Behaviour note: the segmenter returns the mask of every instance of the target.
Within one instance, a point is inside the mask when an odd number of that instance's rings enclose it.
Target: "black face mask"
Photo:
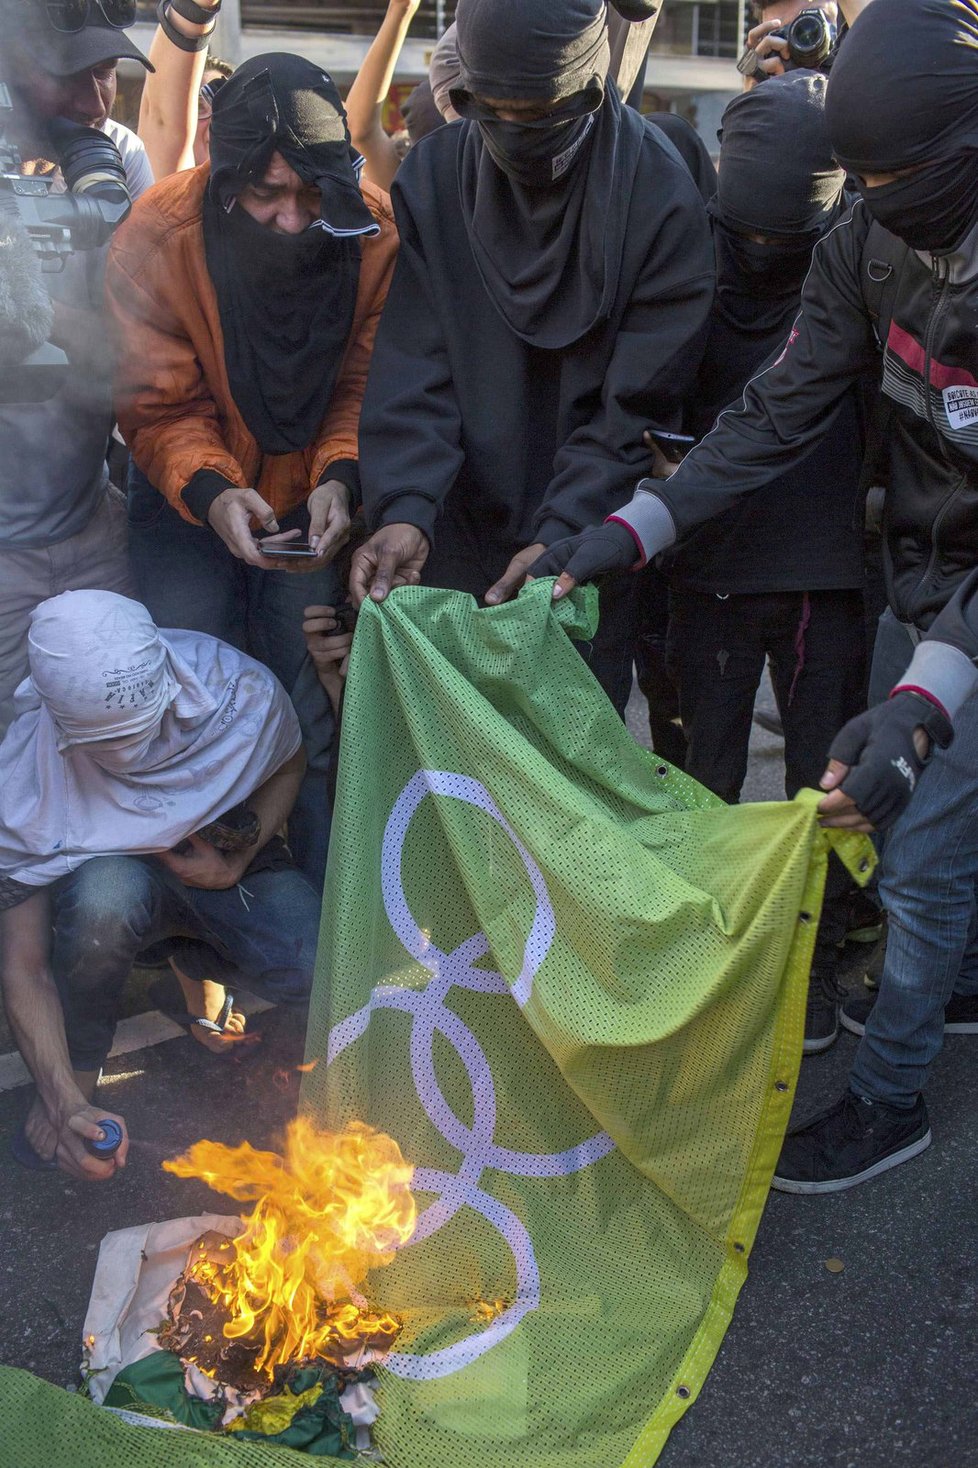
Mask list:
[[[879,223],[903,240],[912,249],[937,253],[950,252],[965,239],[978,219],[978,151],[951,156],[924,166],[888,184],[870,188],[857,181],[869,211]]]
[[[718,221],[728,255],[742,275],[750,277],[753,283],[774,282],[782,289],[800,288],[808,269],[817,235],[805,236],[798,241],[777,241],[762,243],[749,239]]]
[[[594,114],[590,113],[554,122],[551,118],[532,122],[514,122],[480,119],[478,125],[487,150],[499,168],[515,182],[531,188],[547,187],[558,183],[565,178],[584,153],[584,145],[594,125]]]

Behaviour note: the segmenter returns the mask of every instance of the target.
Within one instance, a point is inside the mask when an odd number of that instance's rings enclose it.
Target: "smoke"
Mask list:
[[[39,263],[26,231],[16,216],[0,215],[0,373],[15,367],[46,341],[50,334],[53,318],[53,304],[42,280]]]

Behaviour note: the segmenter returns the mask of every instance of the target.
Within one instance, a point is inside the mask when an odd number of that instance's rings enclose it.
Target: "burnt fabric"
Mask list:
[[[203,230],[207,267],[217,293],[230,391],[243,419],[264,453],[282,454],[308,447],[328,407],[352,326],[359,280],[361,235],[377,233],[377,226],[359,192],[358,156],[352,149],[338,92],[326,72],[294,55],[271,54],[257,57],[240,67],[215,99],[210,135],[211,177],[203,203]],[[321,220],[298,235],[288,235],[259,223],[236,203],[241,189],[261,179],[276,151],[303,180],[318,187],[322,202]]]
[[[488,294],[510,328],[527,341],[551,350],[576,342],[607,317],[617,291],[627,216],[639,158],[640,134],[622,127],[622,104],[607,77],[609,54],[603,2],[582,0],[557,7],[548,0],[463,0],[456,11],[462,84],[450,94],[455,108],[474,123],[465,130],[458,157],[458,188],[471,252]],[[554,101],[554,112],[545,119],[523,123],[498,119],[479,104],[483,98]]]
[[[856,176],[914,167],[914,173],[875,188],[858,185],[873,216],[913,248],[938,252],[954,250],[978,219],[978,3],[974,0],[886,0],[878,10],[870,8],[848,35],[833,68],[825,115],[838,160]]]
[[[736,97],[724,111],[720,135],[722,164],[717,191],[719,214],[729,227],[774,236],[809,236],[811,244],[838,209],[845,175],[834,160],[825,124],[826,76],[811,70],[795,70]]]

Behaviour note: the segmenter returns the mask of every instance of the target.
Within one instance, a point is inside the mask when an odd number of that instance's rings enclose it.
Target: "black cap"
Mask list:
[[[114,58],[129,58],[137,61],[151,71],[155,70],[147,58],[126,35],[124,30],[105,23],[97,6],[91,5],[89,20],[81,30],[69,33],[57,31],[49,22],[46,6],[33,0],[13,4],[8,0],[2,7],[3,31],[12,26],[18,38],[31,53],[39,68],[57,76],[67,76],[84,71]]]

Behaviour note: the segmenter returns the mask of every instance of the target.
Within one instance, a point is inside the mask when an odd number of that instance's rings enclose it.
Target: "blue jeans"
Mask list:
[[[330,827],[329,774],[336,729],[332,707],[306,651],[301,625],[306,605],[336,603],[337,577],[332,567],[309,573],[261,570],[236,559],[213,530],[186,522],[131,462],[128,485],[130,559],[140,597],[158,626],[200,631],[218,637],[254,657],[272,671],[289,694],[300,723],[308,767],[289,821],[289,843],[302,870],[320,890],[323,884]],[[308,515],[304,505],[280,518],[281,529],[308,528]]]
[[[185,886],[152,857],[113,856],[94,858],[53,886],[52,970],[62,1002],[70,1059],[75,1070],[98,1071],[111,1049],[120,995],[136,955],[153,944],[163,943],[189,978],[235,984],[274,1003],[303,1003],[312,984],[321,905],[317,891],[285,857],[273,868],[245,874],[238,886],[218,892]]]
[[[889,920],[887,948],[879,995],[869,1015],[850,1076],[854,1091],[895,1106],[909,1108],[926,1083],[929,1068],[942,1047],[944,1008],[952,993],[978,994],[978,694],[966,700],[955,718],[955,739],[948,750],[936,749],[921,777],[909,808],[886,836],[880,892]],[[913,649],[910,639],[891,613],[884,613],[874,658],[871,700],[880,701],[906,670]]]

